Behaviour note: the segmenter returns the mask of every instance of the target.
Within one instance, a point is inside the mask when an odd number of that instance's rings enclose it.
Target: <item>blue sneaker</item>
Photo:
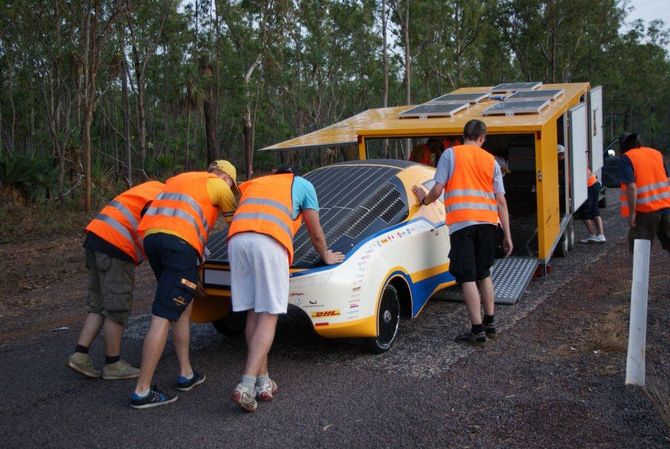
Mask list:
[[[178,398],[178,396],[160,391],[156,385],[153,385],[147,395],[143,397],[138,396],[134,391],[131,397],[131,407],[137,409],[141,409],[155,407],[169,404],[175,402]]]
[[[197,372],[194,369],[193,376],[189,379],[182,376],[178,376],[177,381],[177,389],[181,391],[188,391],[192,389],[192,388],[205,382],[206,376]]]

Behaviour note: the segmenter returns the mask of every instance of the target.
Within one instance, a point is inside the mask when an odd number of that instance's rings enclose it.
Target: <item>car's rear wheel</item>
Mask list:
[[[575,243],[575,238],[574,221],[575,220],[571,219],[565,232],[567,237],[566,237],[568,241],[568,250],[571,251],[574,249]]]
[[[387,284],[384,289],[380,303],[377,318],[378,333],[377,337],[367,339],[368,348],[374,353],[380,354],[388,350],[392,345],[397,335],[399,326],[400,316],[400,300],[398,292],[391,284]]]
[[[232,312],[226,317],[212,322],[213,325],[218,332],[226,336],[233,337],[239,336],[244,332],[246,325],[246,312]]]
[[[559,257],[566,257],[569,250],[569,238],[568,233],[566,229],[560,239],[559,242],[554,251],[554,256]]]

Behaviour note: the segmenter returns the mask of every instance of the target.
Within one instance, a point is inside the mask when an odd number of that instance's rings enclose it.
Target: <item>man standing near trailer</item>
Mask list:
[[[657,235],[663,248],[670,252],[670,180],[668,167],[664,166],[663,155],[658,151],[648,147],[644,147],[637,133],[625,133],[621,139],[620,177],[622,181],[620,200],[622,217],[627,217],[630,225],[628,236],[629,244],[632,252],[635,239],[644,239],[652,241]]]
[[[450,261],[450,271],[462,288],[471,325],[470,331],[456,337],[457,342],[480,343],[496,336],[494,321],[494,291],[490,272],[495,256],[497,224],[501,225],[503,232],[503,249],[506,257],[512,253],[513,247],[510,230],[508,212],[501,170],[493,155],[482,149],[486,136],[486,126],[481,120],[471,120],[463,127],[464,144],[445,150],[439,161],[434,178],[435,183],[427,195],[421,186],[414,186],[413,191],[423,206],[434,202],[444,191],[444,202],[446,214],[446,222],[449,228],[451,248],[449,255]],[[482,321],[481,310],[482,301],[484,309],[484,316]]]
[[[317,195],[313,185],[305,179],[298,176],[292,168],[278,169],[274,174],[247,181],[240,186],[241,196],[239,206],[233,218],[229,232],[228,251],[231,270],[231,288],[233,312],[248,311],[245,331],[248,353],[242,379],[233,392],[232,400],[245,410],[251,412],[257,410],[257,400],[270,401],[277,390],[277,385],[268,375],[268,355],[274,338],[278,315],[287,312],[289,289],[289,270],[293,257],[293,238],[303,219],[313,245],[324,263],[329,265],[341,262],[345,258],[342,253],[329,250],[319,219]]]

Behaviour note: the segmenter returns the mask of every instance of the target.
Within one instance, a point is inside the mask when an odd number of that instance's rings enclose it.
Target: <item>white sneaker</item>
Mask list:
[[[594,235],[590,235],[590,236],[584,239],[579,240],[579,243],[586,244],[594,243],[598,243],[599,242],[598,237]]]
[[[256,399],[265,402],[271,401],[278,390],[277,383],[273,380],[269,378],[269,381],[262,385],[256,385],[255,387]]]
[[[605,243],[606,241],[606,239],[604,235],[602,234],[596,235],[597,243]]]

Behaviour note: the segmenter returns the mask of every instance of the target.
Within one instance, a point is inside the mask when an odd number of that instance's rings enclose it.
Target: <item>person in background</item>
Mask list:
[[[317,195],[313,185],[307,180],[299,176],[296,170],[288,167],[278,169],[273,174],[253,179],[240,185],[241,196],[239,206],[233,217],[228,236],[228,251],[231,270],[231,289],[233,312],[248,311],[245,331],[248,353],[241,381],[232,393],[231,399],[245,411],[253,412],[257,409],[258,401],[271,401],[278,390],[276,382],[269,377],[268,356],[274,338],[278,315],[287,312],[289,289],[289,268],[293,259],[293,239],[303,219],[313,245],[324,263],[328,265],[341,262],[345,258],[342,253],[329,250],[319,219]]]
[[[435,166],[444,149],[441,139],[434,137],[430,137],[425,144],[418,144],[414,146],[409,159],[411,161],[418,162],[426,165]]]
[[[582,209],[584,223],[590,235],[578,242],[585,244],[594,243],[605,243],[606,239],[604,235],[604,228],[602,219],[600,216],[598,204],[600,192],[603,187],[595,175],[587,167],[587,188],[588,186],[587,200]]]
[[[644,239],[652,241],[657,236],[663,248],[670,253],[670,180],[668,167],[664,163],[662,154],[653,148],[645,147],[637,133],[626,133],[620,138],[622,155],[620,159],[621,195],[620,194],[621,215],[627,218],[630,226],[628,234],[629,245],[632,252],[635,239]]]
[[[84,243],[88,273],[88,313],[74,352],[67,360],[67,366],[88,377],[110,380],[136,378],[140,371],[120,358],[121,339],[132,307],[135,273],[135,266],[143,262],[143,255],[137,234],[137,226],[143,212],[155,197],[162,191],[164,184],[157,181],[149,181],[136,186],[120,194],[107,204],[85,228],[86,236]],[[104,331],[105,348],[106,358],[102,373],[96,369],[89,354],[89,348],[102,328]]]
[[[445,218],[449,229],[451,248],[449,255],[450,261],[450,271],[462,288],[471,325],[470,331],[456,337],[457,342],[484,343],[488,338],[496,338],[497,332],[494,323],[494,293],[490,270],[494,262],[496,247],[496,230],[499,222],[503,231],[503,251],[506,258],[513,250],[507,205],[500,167],[493,156],[482,148],[486,135],[486,124],[478,120],[470,120],[464,127],[464,144],[445,150],[440,158],[431,190],[426,194],[422,186],[413,185],[413,191],[422,205],[430,204],[444,192]],[[482,301],[484,309],[483,320],[481,314]]]
[[[205,381],[206,375],[192,369],[189,356],[190,334],[190,320],[193,297],[202,292],[199,276],[199,266],[203,261],[209,231],[213,228],[220,213],[229,218],[237,205],[233,191],[236,186],[236,169],[229,161],[219,160],[211,164],[206,172],[188,172],[172,177],[166,181],[164,190],[156,198],[138,225],[138,233],[143,237],[144,249],[158,283],[152,309],[151,323],[143,345],[142,362],[136,387],[131,396],[131,408],[142,409],[165,405],[177,401],[178,395],[163,392],[155,385],[150,383],[165,346],[170,327],[172,327],[175,349],[179,365],[179,375],[176,382],[176,388],[181,391],[188,391]]]

